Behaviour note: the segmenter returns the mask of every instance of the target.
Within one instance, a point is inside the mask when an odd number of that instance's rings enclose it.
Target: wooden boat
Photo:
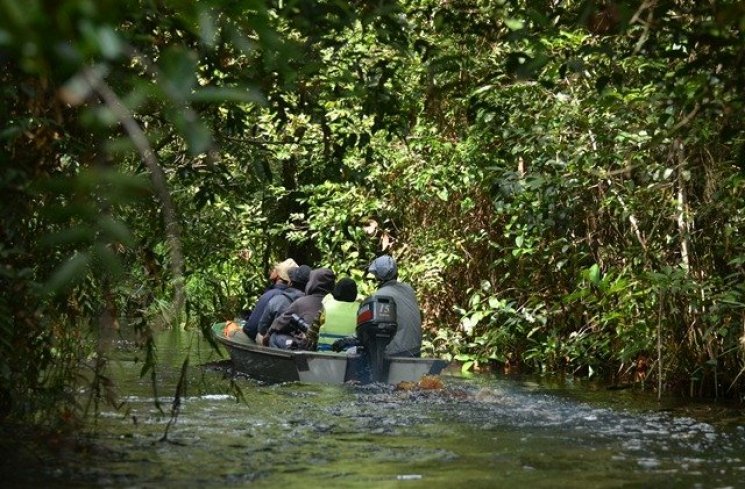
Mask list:
[[[312,383],[324,383],[341,384],[348,381],[365,381],[365,360],[362,355],[330,352],[316,352],[284,350],[260,346],[243,335],[233,338],[226,337],[223,333],[225,323],[217,323],[212,326],[212,333],[215,340],[225,346],[236,370],[260,380],[271,382],[287,382],[298,381]],[[416,382],[426,375],[437,375],[447,366],[447,362],[439,359],[423,358],[389,357],[387,383],[394,384],[405,381]]]

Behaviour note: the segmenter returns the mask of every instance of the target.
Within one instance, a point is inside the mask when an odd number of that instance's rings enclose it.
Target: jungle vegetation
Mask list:
[[[125,323],[136,328],[142,341],[143,375],[152,375],[157,355],[147,345],[155,327],[200,327],[250,306],[262,290],[269,265],[285,256],[362,280],[365,265],[383,251],[398,258],[402,277],[417,289],[426,320],[426,352],[460,361],[464,370],[503,369],[601,377],[694,396],[741,397],[745,391],[745,58],[745,2],[662,0],[275,0],[5,0],[0,3],[0,146],[0,216],[0,375],[3,417],[59,423],[79,418],[88,407],[74,395],[79,382],[93,382],[94,403],[109,397],[104,339]]]

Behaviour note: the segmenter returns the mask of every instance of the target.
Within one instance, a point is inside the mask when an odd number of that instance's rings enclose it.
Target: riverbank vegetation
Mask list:
[[[65,422],[84,411],[75,390],[81,379],[96,379],[92,397],[107,398],[106,341],[124,321],[138,330],[143,348],[143,375],[152,375],[157,355],[149,341],[151,327],[205,326],[249,306],[261,291],[268,265],[285,256],[359,279],[371,258],[384,251],[398,257],[402,278],[415,286],[425,313],[428,352],[461,361],[464,370],[500,369],[594,375],[693,396],[742,397],[745,385],[745,141],[744,122],[745,2],[484,0],[340,1],[67,1],[7,0],[0,5],[0,42],[3,164],[0,171],[2,193],[0,372],[4,416]]]

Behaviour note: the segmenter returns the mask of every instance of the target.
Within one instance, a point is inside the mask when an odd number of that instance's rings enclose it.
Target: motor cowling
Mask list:
[[[387,381],[389,362],[385,357],[385,349],[395,335],[398,327],[397,320],[396,301],[390,296],[372,296],[363,301],[358,310],[356,331],[358,340],[362,348],[370,374],[370,380],[376,382],[383,382]]]

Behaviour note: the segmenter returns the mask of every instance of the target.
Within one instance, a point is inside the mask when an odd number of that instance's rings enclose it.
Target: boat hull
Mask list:
[[[363,381],[364,362],[360,355],[348,355],[343,353],[295,351],[264,347],[243,336],[239,338],[228,338],[223,333],[224,323],[217,323],[212,326],[213,337],[227,349],[235,369],[252,377],[266,382],[289,382],[298,381],[312,383],[322,383],[341,384],[348,381]],[[393,384],[406,381],[413,382],[420,380],[424,375],[438,375],[448,363],[439,359],[396,357],[390,357],[387,382]]]

